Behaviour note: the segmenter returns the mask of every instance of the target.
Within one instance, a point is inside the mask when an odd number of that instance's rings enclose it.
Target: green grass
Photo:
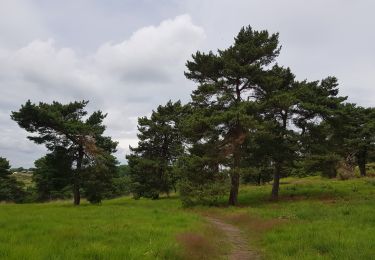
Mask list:
[[[180,258],[181,249],[176,240],[176,235],[185,231],[201,229],[203,222],[199,216],[182,210],[178,199],[164,199],[157,201],[143,200],[135,201],[129,198],[123,198],[115,200],[106,201],[100,206],[86,204],[76,207],[67,202],[58,202],[42,204],[26,204],[22,205],[8,204],[0,204],[0,259],[7,259],[176,259]]]
[[[375,179],[355,179],[344,181],[321,179],[319,176],[301,179],[286,178],[282,180],[281,193],[281,198],[279,202],[272,202],[268,200],[271,186],[253,187],[249,186],[243,187],[240,196],[241,208],[211,209],[211,214],[220,214],[229,221],[241,227],[248,236],[252,244],[256,246],[266,259],[375,259]]]
[[[265,259],[375,259],[375,178],[363,178],[344,181],[323,179],[319,177],[300,178],[287,178],[282,180],[279,203],[269,201],[271,186],[242,186],[240,193],[240,207],[233,207],[182,209],[177,197],[155,201],[143,199],[137,201],[127,198],[104,201],[102,205],[96,206],[85,203],[77,208],[65,201],[40,204],[0,204],[0,259],[187,259],[217,259],[231,247],[223,241],[223,235],[206,224],[200,214],[212,214],[240,227],[249,239],[249,245],[260,252]]]

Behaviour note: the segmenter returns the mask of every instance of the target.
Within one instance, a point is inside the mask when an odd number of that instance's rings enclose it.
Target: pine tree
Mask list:
[[[337,139],[337,142],[341,143],[339,154],[346,159],[347,163],[356,164],[358,165],[361,175],[366,177],[366,164],[368,160],[369,154],[375,150],[375,108],[365,108],[351,103],[347,103],[338,110],[336,117],[332,120],[334,137]]]
[[[179,129],[179,123],[183,115],[183,108],[180,101],[173,103],[170,101],[164,106],[159,106],[156,111],[153,111],[151,117],[142,117],[138,119],[138,135],[139,141],[137,147],[130,147],[131,154],[127,156],[133,186],[132,191],[135,197],[147,197],[157,199],[160,193],[169,193],[172,189],[176,189],[176,177],[173,171],[173,167],[179,155],[183,153],[182,141]]]
[[[73,183],[74,205],[80,205],[80,190],[82,183],[82,171],[84,167],[93,164],[98,157],[115,152],[117,143],[112,141],[110,137],[103,136],[105,129],[103,122],[106,115],[99,111],[94,112],[88,118],[85,108],[88,103],[87,101],[75,102],[64,104],[57,102],[50,104],[40,102],[38,105],[31,103],[29,99],[21,108],[18,112],[12,112],[11,118],[17,122],[20,127],[31,133],[37,133],[37,135],[28,136],[28,138],[38,144],[45,144],[49,150],[54,151],[59,147],[63,147],[71,154],[75,168],[73,172]]]
[[[206,142],[207,139],[212,137],[211,133],[214,131],[218,133],[217,138],[220,143],[220,152],[217,156],[230,157],[231,163],[231,186],[229,200],[229,204],[233,205],[237,204],[240,176],[240,167],[243,156],[242,152],[242,146],[249,132],[253,127],[254,123],[253,115],[248,111],[252,109],[252,95],[254,87],[258,85],[267,65],[274,61],[275,57],[278,56],[280,49],[278,42],[278,34],[269,35],[268,31],[255,31],[250,26],[241,29],[235,40],[234,44],[227,49],[223,50],[218,50],[218,55],[211,52],[207,54],[199,52],[192,56],[193,60],[187,62],[186,66],[188,70],[185,74],[187,78],[192,80],[198,83],[198,89],[192,92],[192,105],[196,108],[194,113],[198,113],[202,118],[196,122],[203,122],[205,126],[206,130],[202,129],[201,138],[198,142]]]
[[[337,81],[334,77],[329,77],[321,81],[316,81],[310,82],[304,81],[300,82],[296,81],[294,76],[289,68],[285,68],[275,65],[272,69],[267,72],[262,81],[255,89],[254,96],[258,106],[258,113],[260,113],[261,125],[257,134],[261,134],[263,139],[268,143],[264,148],[269,150],[268,154],[272,159],[274,170],[273,185],[271,197],[274,200],[278,198],[279,186],[279,180],[282,175],[293,163],[301,153],[301,142],[310,129],[330,118],[339,107],[346,97],[338,97]]]

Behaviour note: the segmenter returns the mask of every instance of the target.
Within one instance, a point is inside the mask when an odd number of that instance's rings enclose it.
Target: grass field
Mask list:
[[[166,199],[158,201],[141,200],[135,201],[129,198],[123,198],[104,202],[101,206],[96,206],[85,204],[79,207],[72,206],[70,202],[58,202],[42,204],[32,204],[18,205],[6,204],[0,205],[0,258],[5,259],[175,259],[180,258],[181,249],[176,239],[176,234],[182,234],[188,230],[194,231],[202,230],[202,222],[199,216],[180,209],[178,199]]]
[[[5,259],[193,259],[217,259],[230,249],[220,233],[208,225],[200,215],[213,215],[238,226],[249,240],[249,246],[259,251],[264,259],[374,259],[375,223],[375,178],[355,179],[346,181],[328,180],[317,177],[299,179],[282,179],[281,198],[279,202],[269,202],[270,186],[243,186],[240,195],[240,207],[231,207],[182,209],[177,197],[157,201],[123,198],[107,201],[98,206],[85,204],[79,207],[72,206],[70,202],[57,202],[42,204],[0,204],[0,258]]]
[[[268,201],[271,186],[253,187],[243,187],[241,193],[241,206],[237,208],[213,209],[206,210],[206,214],[219,215],[228,222],[240,227],[248,237],[251,244],[259,250],[265,259],[375,259],[375,179],[355,179],[344,181],[322,179],[318,176],[309,178],[297,179],[288,178],[283,180],[281,192],[281,198],[279,202]]]

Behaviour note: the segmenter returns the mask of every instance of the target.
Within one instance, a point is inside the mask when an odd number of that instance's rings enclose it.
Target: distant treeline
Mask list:
[[[102,199],[132,193],[135,198],[145,197],[156,199],[162,194],[168,195],[172,192],[178,192],[185,206],[200,204],[214,205],[218,203],[224,195],[228,195],[228,204],[237,205],[240,182],[259,184],[273,181],[271,199],[278,200],[280,178],[287,176],[321,175],[330,178],[338,177],[342,179],[354,177],[358,168],[358,177],[367,175],[375,160],[375,109],[362,107],[355,104],[346,102],[347,98],[339,95],[338,81],[334,76],[315,81],[297,81],[290,68],[280,66],[275,62],[281,50],[277,34],[270,34],[266,31],[255,31],[249,26],[241,29],[231,46],[226,49],[208,53],[196,52],[186,64],[185,76],[197,84],[189,103],[173,102],[158,106],[151,116],[138,118],[138,147],[130,147],[131,153],[127,155],[128,165],[119,167],[113,155],[117,145],[111,138],[103,135],[105,128],[102,120],[107,116],[99,110],[88,116],[85,109],[87,101],[62,104],[57,102],[33,104],[29,101],[11,116],[20,126],[32,134],[29,139],[48,148],[50,153],[35,162],[35,169],[33,173],[35,200],[45,200],[73,197],[76,205],[80,203],[81,192],[91,203],[99,203]],[[3,158],[1,178],[6,178],[9,182],[8,186],[17,187],[17,183],[8,176],[9,163]],[[15,192],[20,194],[25,190],[16,188]]]

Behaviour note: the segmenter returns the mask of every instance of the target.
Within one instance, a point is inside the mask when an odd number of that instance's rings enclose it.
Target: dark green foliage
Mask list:
[[[118,163],[115,157],[111,155],[101,155],[96,157],[94,162],[88,167],[83,172],[82,176],[85,181],[83,183],[83,189],[85,198],[91,203],[97,204],[101,202],[103,198],[109,197],[113,188],[113,180],[116,176],[117,172],[116,164]]]
[[[0,156],[0,201],[21,202],[25,199],[26,194],[23,188],[23,187],[22,183],[18,182],[11,174],[10,169],[10,165],[8,161],[4,158]]]
[[[350,160],[358,165],[362,176],[366,176],[366,165],[371,154],[375,149],[375,108],[365,108],[351,104],[345,104],[337,112],[336,116],[332,120],[334,138],[341,144],[340,148],[341,148],[340,154],[345,158],[347,162]],[[351,160],[352,156],[355,160]]]
[[[178,163],[178,167],[176,169],[177,173],[180,177],[179,184],[179,191],[181,200],[184,206],[187,207],[197,205],[207,205],[212,206],[218,204],[220,199],[227,193],[229,188],[228,177],[228,171],[219,171],[216,165],[212,165],[212,158],[205,157],[201,157],[194,155],[181,157]],[[207,166],[211,164],[211,167]]]
[[[66,149],[61,147],[57,147],[54,151],[39,159],[35,161],[35,165],[36,169],[33,173],[33,182],[34,180],[38,200],[46,201],[47,200],[62,199],[71,198],[72,196],[73,173],[72,168],[72,164],[73,160],[72,157]]]
[[[138,122],[139,140],[138,147],[130,147],[131,154],[127,156],[132,184],[132,192],[135,198],[145,197],[157,199],[160,193],[164,193],[169,194],[170,190],[175,190],[177,178],[174,174],[173,167],[177,159],[183,151],[181,135],[179,131],[179,124],[184,112],[180,102],[173,103],[170,101],[164,106],[159,106],[152,114],[150,118],[145,117],[139,118]]]
[[[130,176],[126,176],[122,177],[116,177],[112,179],[111,188],[107,192],[105,195],[105,198],[114,198],[118,197],[125,196],[129,195],[131,192],[131,181]]]
[[[125,164],[117,166],[117,175],[120,177],[124,177],[129,176],[130,172],[130,167],[128,166],[130,165]]]
[[[10,166],[9,161],[2,157],[0,157],[0,178],[5,178],[10,176],[11,174],[10,170]]]
[[[128,195],[131,193],[131,186],[130,167],[127,165],[120,165],[116,167],[116,171],[115,176],[111,181],[112,182],[111,187],[105,194],[105,198],[113,198]]]
[[[302,172],[306,175],[313,175],[318,174],[325,177],[330,178],[334,178],[337,176],[337,172],[341,158],[339,155],[335,154],[322,154],[320,155],[313,155],[309,157],[304,159],[302,162]]]
[[[80,193],[83,180],[81,171],[92,166],[98,157],[108,158],[111,153],[115,152],[117,143],[112,141],[110,137],[103,136],[105,129],[103,121],[107,115],[99,111],[94,112],[86,118],[87,114],[85,108],[88,103],[87,101],[75,102],[67,104],[63,104],[56,102],[49,104],[41,102],[37,105],[27,101],[18,112],[12,112],[11,118],[15,121],[28,132],[38,134],[27,137],[31,140],[38,144],[45,144],[47,148],[53,152],[58,149],[65,149],[72,159],[71,165],[73,166],[71,173],[73,174],[73,183],[74,205],[80,205]],[[71,178],[70,174],[66,179]],[[89,183],[93,183],[91,178]]]
[[[266,139],[272,149],[269,149],[268,156],[272,159],[274,167],[274,184],[272,192],[272,198],[277,200],[278,194],[279,179],[284,171],[293,166],[294,161],[301,156],[310,157],[313,155],[312,151],[301,145],[305,140],[311,129],[316,129],[325,119],[330,117],[334,112],[346,98],[344,97],[337,97],[338,92],[337,87],[337,81],[334,77],[329,77],[321,81],[308,82],[306,81],[298,82],[290,70],[275,65],[262,80],[262,82],[255,90],[255,96],[259,107],[259,111],[262,116],[261,138]]]
[[[261,185],[267,183],[268,183],[272,180],[273,174],[273,169],[270,165],[269,167],[263,167],[255,168],[257,167],[244,168],[244,169],[241,173],[241,179],[242,183],[248,184],[252,184]]]
[[[164,192],[168,194],[171,188],[170,182],[171,183],[169,176],[170,172],[166,171],[163,167],[163,171],[160,169],[158,160],[153,159],[149,159],[132,154],[127,156],[128,162],[131,169],[130,173],[131,179],[131,190],[135,199],[139,199],[141,197],[156,199],[159,199],[159,194]]]

